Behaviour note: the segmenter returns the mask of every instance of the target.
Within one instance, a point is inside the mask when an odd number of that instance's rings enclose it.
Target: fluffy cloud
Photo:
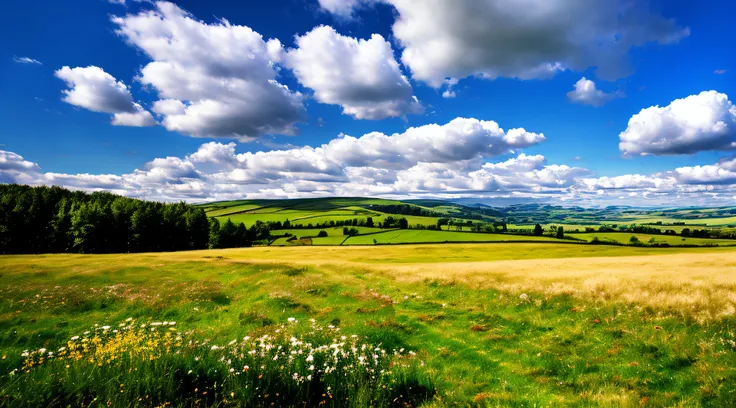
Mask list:
[[[424,81],[434,87],[440,87],[447,77],[462,78],[475,75],[489,78],[508,77],[524,79],[547,78],[564,69],[580,71],[592,66],[598,67],[598,76],[607,79],[615,79],[628,73],[628,53],[630,49],[651,42],[663,44],[675,43],[689,34],[689,29],[678,26],[675,21],[649,11],[646,2],[623,2],[619,0],[602,0],[591,8],[587,0],[530,0],[518,1],[496,0],[382,0],[394,6],[398,14],[392,33],[403,47],[402,62],[411,69],[413,78]],[[356,0],[349,1],[320,0],[321,7],[346,16],[363,2]]]
[[[55,72],[55,76],[63,80],[70,89],[64,90],[64,102],[93,111],[114,114],[112,124],[122,126],[152,126],[156,124],[151,114],[134,101],[129,89],[122,81],[118,81],[112,76],[99,67],[93,66],[72,68],[65,66]]]
[[[567,93],[567,96],[570,101],[577,103],[591,105],[597,107],[601,106],[612,100],[624,96],[619,90],[610,94],[597,89],[594,82],[583,77],[575,83],[574,90]]]
[[[724,159],[713,165],[693,166],[682,167],[675,169],[677,179],[686,184],[736,184],[736,158],[732,158]]]
[[[15,153],[6,151],[0,150],[0,171],[27,171],[38,170],[38,165],[32,162],[24,160],[23,157]]]
[[[93,191],[103,189],[131,196],[165,200],[195,200],[255,197],[388,194],[410,194],[424,192],[469,191],[504,188],[517,185],[559,188],[567,183],[549,180],[557,176],[568,177],[553,166],[545,166],[541,156],[521,156],[496,166],[483,166],[485,159],[536,144],[544,140],[543,135],[519,129],[503,130],[495,122],[460,118],[443,125],[429,125],[408,129],[404,132],[390,135],[375,132],[359,137],[342,136],[317,147],[307,146],[282,150],[236,153],[236,143],[209,142],[201,145],[198,150],[182,158],[172,157],[154,159],[142,168],[124,175],[106,175],[42,173],[39,167],[10,152],[4,152],[0,166],[3,182],[22,182],[30,184],[60,184],[71,188]],[[514,176],[510,170],[516,161],[531,162],[523,176]],[[485,182],[492,172],[503,180],[495,184]]]
[[[691,154],[701,151],[724,150],[732,150],[736,148],[736,108],[725,94],[714,91],[706,91],[699,94],[676,100],[665,107],[654,106],[644,109],[632,116],[625,131],[620,134],[620,150],[626,155],[668,155]]]
[[[371,2],[371,0],[318,0],[320,7],[326,11],[335,15],[342,18],[348,18],[352,17],[354,10],[363,4]]]
[[[548,202],[567,202],[586,204],[668,205],[730,203],[736,193],[736,158],[726,158],[715,164],[680,168],[670,171],[648,175],[632,174],[596,178],[587,169],[557,164],[547,164],[543,156],[522,154],[500,162],[467,161],[462,163],[420,162],[397,170],[366,166],[345,166],[326,157],[324,147],[306,147],[275,151],[236,153],[230,144],[206,143],[196,152],[183,158],[171,157],[155,159],[139,169],[124,175],[42,173],[37,165],[12,152],[0,151],[0,182],[55,185],[87,191],[105,190],[129,196],[166,201],[197,201],[254,198],[283,198],[337,196],[435,197],[441,198],[464,197],[510,199],[515,200],[542,199]]]
[[[42,64],[43,63],[38,60],[28,57],[21,57],[13,56],[13,61],[17,63],[25,64],[29,64],[42,65]]]
[[[305,114],[301,94],[292,91],[277,81],[277,71],[274,64],[282,57],[283,50],[278,40],[265,41],[260,34],[245,26],[234,25],[223,19],[213,24],[203,23],[171,2],[157,2],[154,9],[137,14],[111,18],[118,27],[117,33],[129,43],[143,51],[153,61],[142,67],[138,80],[156,90],[161,99],[154,104],[153,111],[163,117],[162,124],[169,130],[196,137],[232,138],[246,141],[265,134],[298,134],[296,123],[302,120]]]
[[[506,133],[496,122],[465,118],[457,118],[444,125],[431,124],[407,129],[404,133],[388,135],[378,132],[369,133],[359,138],[345,136],[333,140],[322,147],[327,157],[354,167],[407,168],[420,162],[437,163],[454,163],[486,157],[496,156],[537,144],[545,140],[545,135],[526,131],[522,128],[511,129]]]
[[[413,95],[412,87],[402,73],[394,56],[390,43],[377,33],[367,40],[343,36],[337,33],[331,26],[321,26],[296,39],[297,48],[289,51],[285,58],[285,65],[292,69],[301,84],[315,91],[315,99],[321,103],[340,105],[343,109],[343,113],[358,119],[382,119],[388,117],[399,117],[408,114],[423,112],[424,108]]]

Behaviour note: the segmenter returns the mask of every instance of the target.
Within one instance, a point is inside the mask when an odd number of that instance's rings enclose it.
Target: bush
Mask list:
[[[318,234],[317,233],[317,237],[327,237],[328,235],[328,233],[324,230],[320,230]]]

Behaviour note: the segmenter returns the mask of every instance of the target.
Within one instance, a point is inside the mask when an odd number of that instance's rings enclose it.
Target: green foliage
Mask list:
[[[536,224],[534,228],[533,234],[537,236],[541,236],[543,234],[544,230],[540,224]]]
[[[28,253],[61,252],[98,253],[186,250],[207,248],[210,226],[203,208],[182,203],[170,204],[143,201],[100,192],[90,194],[71,191],[57,187],[34,187],[19,185],[0,185],[0,253]]]

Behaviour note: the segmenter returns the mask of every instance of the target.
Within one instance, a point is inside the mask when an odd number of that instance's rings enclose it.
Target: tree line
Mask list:
[[[254,242],[268,240],[272,229],[282,228],[282,223],[258,221],[247,229],[243,223],[235,224],[229,219],[221,222],[213,218],[208,218],[203,208],[183,203],[168,204],[129,198],[105,192],[88,193],[68,190],[58,187],[14,185],[0,185],[0,254],[42,253],[111,253],[150,252],[241,247],[252,246]]]
[[[181,203],[169,204],[132,199],[104,192],[87,193],[67,190],[59,187],[12,185],[0,185],[0,253],[32,253],[55,252],[96,253],[162,251],[198,249],[208,248],[210,224],[202,208]]]

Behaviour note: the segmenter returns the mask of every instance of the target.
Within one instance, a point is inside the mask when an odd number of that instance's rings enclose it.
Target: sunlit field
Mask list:
[[[113,255],[29,255],[0,257],[0,404],[8,406],[158,405],[337,406],[467,406],[733,406],[736,402],[736,248],[661,248],[542,243],[475,244],[382,246],[282,247]]]

